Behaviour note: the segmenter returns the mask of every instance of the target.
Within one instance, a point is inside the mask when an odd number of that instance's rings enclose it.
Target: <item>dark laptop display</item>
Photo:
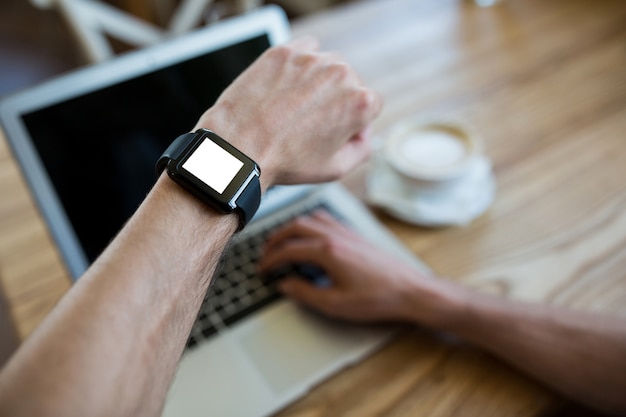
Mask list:
[[[192,129],[199,116],[212,105],[223,90],[271,44],[266,34],[105,88],[68,100],[24,115],[23,122],[39,153],[40,158],[89,262],[96,258],[139,205],[155,181],[154,165],[159,156],[175,137]]]

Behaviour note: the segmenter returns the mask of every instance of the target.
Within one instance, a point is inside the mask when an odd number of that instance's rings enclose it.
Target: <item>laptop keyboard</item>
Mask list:
[[[223,262],[216,273],[194,324],[187,342],[189,348],[214,335],[221,329],[226,329],[245,317],[283,297],[277,289],[278,281],[288,275],[295,274],[310,280],[321,287],[330,283],[323,270],[313,265],[302,264],[288,266],[273,272],[268,276],[258,276],[256,269],[256,265],[261,255],[264,244],[273,231],[298,216],[309,214],[317,210],[323,209],[333,214],[324,204],[319,204],[286,216],[282,221],[274,223],[256,234],[244,238],[233,243],[224,256]]]

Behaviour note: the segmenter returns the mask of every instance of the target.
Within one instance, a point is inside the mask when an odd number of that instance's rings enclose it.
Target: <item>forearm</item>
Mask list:
[[[217,214],[162,175],[156,187],[117,237],[18,352],[0,375],[0,409],[13,416],[50,415],[79,415],[131,416],[158,415],[188,334],[222,252],[238,224],[238,216]],[[378,95],[363,85],[361,77],[332,55],[317,52],[317,41],[304,39],[268,50],[224,91],[214,106],[202,115],[197,126],[213,130],[262,167],[261,185],[264,189],[274,184],[319,182],[337,179],[367,157],[369,150],[366,128],[380,111],[382,101]],[[212,157],[203,161],[211,165]]]
[[[430,314],[424,323],[423,312],[417,315],[423,324],[432,325],[454,333],[468,341],[489,351],[569,397],[605,411],[622,413],[626,412],[626,398],[623,394],[626,389],[626,321],[618,318],[588,314],[562,308],[519,302],[481,294],[447,282],[438,298],[439,306]],[[415,304],[415,311],[421,308]]]
[[[78,282],[73,289],[22,348],[4,371],[0,380],[0,408],[15,415],[158,415],[185,342],[222,251],[237,226],[237,217],[218,215],[195,200],[163,176],[137,212],[110,246]],[[23,401],[28,397],[37,400]]]

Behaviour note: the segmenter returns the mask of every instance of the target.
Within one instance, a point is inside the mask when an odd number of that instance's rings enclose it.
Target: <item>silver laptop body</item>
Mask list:
[[[263,416],[268,415],[303,395],[316,384],[344,367],[356,362],[377,349],[392,335],[395,329],[389,326],[370,326],[349,324],[330,320],[298,306],[286,299],[281,299],[238,322],[234,327],[220,327],[219,337],[212,337],[191,348],[184,354],[175,380],[166,403],[164,416]],[[427,272],[427,269],[374,218],[366,207],[338,183],[280,190],[286,200],[300,194],[296,199],[278,209],[251,223],[237,239],[244,240],[278,224],[298,213],[308,212],[321,206],[350,227],[379,245],[385,250]],[[277,195],[276,203],[281,206]]]

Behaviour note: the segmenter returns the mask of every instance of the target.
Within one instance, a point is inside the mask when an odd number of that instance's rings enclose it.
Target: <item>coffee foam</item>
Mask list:
[[[384,154],[390,165],[400,173],[410,178],[418,180],[443,180],[460,175],[472,158],[478,154],[479,148],[479,142],[464,130],[456,125],[442,123],[414,124],[399,125],[390,135],[385,145]]]
[[[468,151],[465,145],[455,136],[442,131],[430,130],[423,130],[425,131],[415,132],[405,137],[398,143],[400,154],[409,163],[427,168],[438,169],[455,165],[465,158]]]

